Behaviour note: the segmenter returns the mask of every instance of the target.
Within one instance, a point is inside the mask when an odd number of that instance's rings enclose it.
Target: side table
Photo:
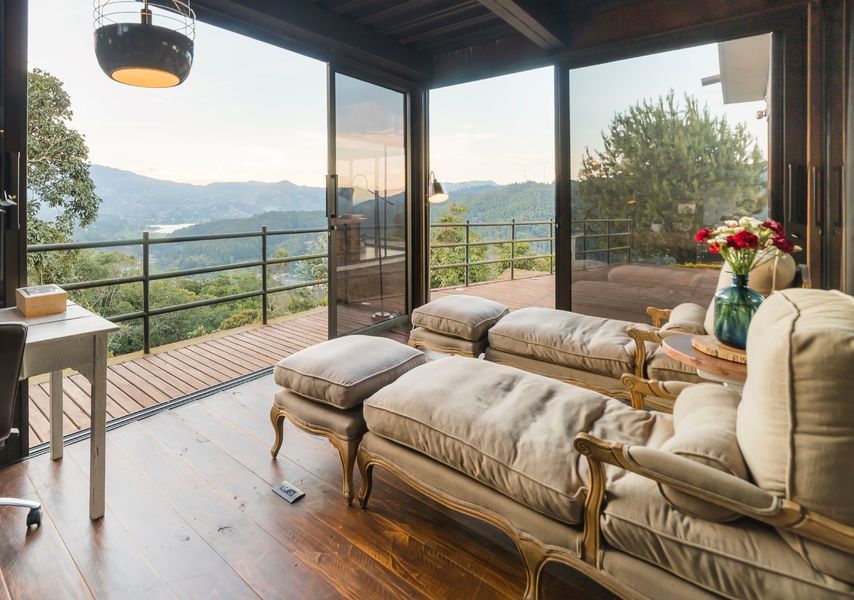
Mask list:
[[[696,368],[698,374],[701,378],[724,384],[740,393],[747,376],[747,365],[713,356],[703,353],[692,346],[692,335],[676,335],[664,338],[662,345],[663,351],[672,358]]]

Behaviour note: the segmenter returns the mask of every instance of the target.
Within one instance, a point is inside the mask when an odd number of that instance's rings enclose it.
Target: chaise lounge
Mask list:
[[[528,577],[525,598],[537,598],[542,565],[551,560],[567,564],[624,598],[722,597],[854,598],[854,481],[848,475],[848,457],[854,455],[854,414],[850,409],[851,365],[854,360],[854,299],[837,292],[790,290],[770,296],[755,316],[748,338],[749,375],[742,395],[716,384],[687,385],[676,401],[673,415],[636,410],[596,392],[505,366],[451,356],[414,368],[364,401],[364,416],[368,429],[359,448],[357,461],[362,475],[361,507],[368,506],[374,467],[381,466],[440,503],[499,527],[513,539],[525,561]]]

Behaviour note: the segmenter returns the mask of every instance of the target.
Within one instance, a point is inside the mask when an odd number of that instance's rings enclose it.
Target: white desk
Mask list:
[[[66,313],[26,319],[16,308],[0,309],[0,322],[16,321],[26,323],[28,331],[21,374],[22,379],[50,372],[50,448],[53,461],[63,457],[63,370],[69,368],[77,371],[86,377],[91,385],[90,487],[89,516],[93,520],[103,517],[105,508],[105,446],[107,355],[107,334],[118,330],[118,326],[69,301]],[[23,438],[28,440],[28,432],[21,431]]]

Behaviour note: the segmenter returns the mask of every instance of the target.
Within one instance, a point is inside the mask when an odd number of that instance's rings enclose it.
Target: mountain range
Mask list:
[[[92,165],[90,172],[101,200],[98,218],[93,224],[76,232],[75,238],[82,241],[138,237],[141,231],[171,230],[177,225],[183,226],[176,235],[257,230],[262,218],[270,228],[316,227],[324,225],[325,191],[324,187],[302,186],[288,181],[272,182],[223,182],[200,185],[161,180],[102,165]],[[473,221],[506,220],[536,220],[552,218],[553,210],[553,184],[530,182],[502,185],[486,180],[444,183],[451,200],[443,204],[431,206],[432,218],[439,218],[453,203],[468,206],[468,217]]]

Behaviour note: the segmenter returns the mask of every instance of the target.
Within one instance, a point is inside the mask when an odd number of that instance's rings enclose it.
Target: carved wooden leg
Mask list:
[[[359,443],[360,440],[343,440],[336,438],[331,438],[335,446],[338,450],[342,464],[343,474],[343,493],[348,506],[352,505],[354,493],[353,477],[354,465],[356,460]]]
[[[524,539],[516,539],[517,546],[524,560],[526,568],[526,588],[523,596],[524,600],[538,600],[539,596],[539,588],[542,570],[545,564],[546,554],[543,549],[538,543]]]
[[[285,416],[276,406],[273,406],[270,413],[270,418],[275,434],[275,441],[271,449],[271,454],[274,459],[276,458],[283,442],[283,423]]]
[[[366,454],[362,452],[357,452],[357,462],[361,477],[361,487],[358,494],[360,508],[365,509],[372,489],[372,473],[374,466]]]

